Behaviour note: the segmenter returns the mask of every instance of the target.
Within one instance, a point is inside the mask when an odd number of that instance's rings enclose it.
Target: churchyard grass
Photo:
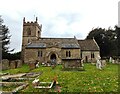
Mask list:
[[[29,72],[43,72],[42,75],[39,76],[40,81],[43,82],[49,82],[53,81],[53,78],[56,77],[57,77],[57,79],[58,83],[61,88],[61,92],[117,92],[118,88],[118,65],[116,64],[107,64],[105,68],[102,70],[97,69],[96,66],[89,63],[84,65],[85,71],[63,71],[62,69],[62,65],[59,65],[55,67],[55,69],[50,68],[52,67],[46,67],[40,66],[40,67],[35,69]],[[42,92],[45,91],[40,89],[35,89],[32,85],[31,81],[30,84],[26,89],[25,89],[19,92]],[[19,72],[23,72],[24,69],[24,72],[28,72],[29,69],[25,69],[28,67],[26,66],[21,67],[23,68],[18,68]],[[11,74],[12,72],[14,73],[18,73],[18,71],[16,72],[17,69],[16,69],[10,70]],[[45,90],[46,91],[50,92],[54,92],[54,90],[52,89],[48,90]],[[6,71],[4,72],[8,72],[10,71]],[[24,68],[23,69],[23,70],[20,69]],[[15,70],[15,72],[13,71]]]
[[[7,73],[12,74],[23,73],[31,71],[30,70],[28,65],[26,64],[25,64],[20,68],[12,69],[1,71],[3,73]]]

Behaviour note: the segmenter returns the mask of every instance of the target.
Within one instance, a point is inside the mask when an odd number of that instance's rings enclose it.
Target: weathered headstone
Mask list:
[[[16,64],[15,60],[11,60],[13,61],[10,61],[10,68],[13,69],[17,68],[17,62]]]
[[[30,70],[31,70],[36,68],[36,64],[33,60],[33,63],[32,60],[29,64]]]
[[[20,60],[16,60],[17,64],[17,68],[22,67],[22,61]]]
[[[105,67],[106,65],[106,60],[101,60],[102,67]]]
[[[82,59],[81,62],[81,66],[84,67],[84,59]]]
[[[6,70],[9,69],[9,60],[5,59],[3,59],[0,64],[1,64],[2,68],[2,70]]]

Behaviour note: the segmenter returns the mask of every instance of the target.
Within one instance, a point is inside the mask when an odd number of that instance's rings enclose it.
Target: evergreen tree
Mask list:
[[[0,62],[2,59],[2,24],[3,20],[1,19],[1,15],[0,18]]]
[[[2,44],[2,59],[8,59],[10,54],[9,52],[13,51],[14,50],[9,50],[10,38],[11,36],[9,35],[9,31],[8,27],[5,27],[7,26],[2,24],[3,22],[3,20],[0,15],[0,31]]]

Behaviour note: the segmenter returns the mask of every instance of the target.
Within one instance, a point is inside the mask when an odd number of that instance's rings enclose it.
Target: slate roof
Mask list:
[[[28,48],[46,48],[46,44],[44,43],[30,43],[25,47]]]
[[[88,39],[84,40],[78,40],[78,42],[82,51],[99,51],[100,50],[99,47],[94,39]]]
[[[72,44],[70,44],[66,43],[68,44],[63,44],[61,45],[63,49],[64,48],[80,48],[79,44],[74,44],[76,43]]]
[[[30,43],[25,47],[28,48],[40,48],[53,47],[53,46],[55,47],[64,48],[62,49],[67,49],[67,48],[71,49],[75,48],[76,49],[80,48],[80,47],[77,40],[74,38],[40,38],[40,39],[36,41],[32,41],[32,43]]]
[[[95,41],[94,39],[79,40],[78,40],[75,38],[40,38],[40,39],[36,41],[32,41],[32,43],[28,43],[30,44],[26,45],[26,48],[41,48],[54,47],[58,47],[64,49],[68,49],[66,48],[73,49],[79,49],[79,48],[83,51],[99,51],[99,47]]]

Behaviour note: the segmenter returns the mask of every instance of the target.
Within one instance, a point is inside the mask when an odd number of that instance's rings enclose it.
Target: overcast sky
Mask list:
[[[42,24],[42,37],[72,37],[76,36],[79,39],[84,39],[92,29],[93,28],[101,27],[104,28],[108,29],[108,27],[110,27],[114,28],[114,26],[118,24],[118,1],[120,1],[120,0],[0,0],[0,14],[4,20],[4,24],[8,26],[9,28],[11,36],[12,35],[11,39],[11,43],[10,45],[11,49],[14,48],[16,52],[21,50],[22,38],[22,25],[23,17],[26,17],[26,20],[29,21],[34,21],[36,15],[38,18],[38,23],[41,24]]]

